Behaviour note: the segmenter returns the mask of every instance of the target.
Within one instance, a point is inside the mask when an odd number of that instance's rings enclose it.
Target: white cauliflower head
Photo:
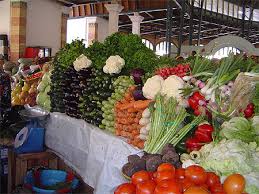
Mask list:
[[[92,61],[89,59],[83,54],[79,56],[73,63],[74,68],[76,71],[80,71],[81,69],[90,67],[92,65]]]
[[[116,56],[111,56],[106,60],[106,64],[103,68],[103,72],[109,74],[116,74],[120,73],[125,64],[125,60],[118,55],[114,55]]]
[[[148,79],[147,80],[143,87],[143,94],[145,98],[150,99],[155,99],[155,96],[161,91],[163,83],[164,83],[164,79],[160,76],[158,75],[156,75]]]
[[[180,91],[180,89],[184,88],[185,83],[180,77],[173,75],[171,75],[165,80],[162,86],[161,93],[163,95],[169,98],[172,97],[176,98],[179,101],[177,102],[182,101],[181,89]]]

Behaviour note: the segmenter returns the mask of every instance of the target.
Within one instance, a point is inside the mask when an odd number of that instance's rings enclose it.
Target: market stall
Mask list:
[[[76,40],[59,51],[52,62],[39,67],[42,75],[30,81],[26,75],[21,78],[14,76],[17,80],[12,96],[13,105],[23,105],[26,100],[33,105],[36,103],[41,107],[52,112],[46,126],[46,134],[45,138],[46,146],[55,152],[82,177],[85,182],[94,188],[94,193],[123,193],[124,186],[132,189],[131,194],[137,192],[142,182],[134,179],[140,174],[147,176],[145,180],[152,185],[153,193],[159,193],[160,182],[160,178],[169,180],[177,176],[175,172],[187,172],[191,169],[190,176],[195,176],[192,170],[197,168],[204,175],[201,182],[192,181],[187,187],[183,181],[188,181],[184,174],[169,184],[178,184],[179,194],[185,193],[194,186],[206,193],[215,193],[214,186],[222,193],[230,194],[229,190],[224,185],[224,180],[230,177],[231,183],[240,185],[238,193],[258,193],[258,174],[259,170],[256,164],[258,157],[258,124],[259,104],[258,100],[259,82],[258,66],[254,59],[245,55],[231,55],[221,60],[214,61],[198,54],[185,59],[181,58],[177,59],[157,56],[143,44],[140,36],[115,33],[106,39],[103,43],[96,42],[86,49],[82,41]],[[209,170],[217,180],[212,186],[206,183]],[[168,168],[166,174],[160,177],[160,170],[165,164]],[[238,177],[242,180],[242,185],[234,182],[231,177]],[[121,183],[126,181],[133,182],[125,185]],[[17,95],[21,89],[23,95]],[[30,73],[34,68],[29,68]]]
[[[124,179],[121,175],[121,168],[127,160],[127,156],[133,154],[140,152],[139,150],[129,145],[122,139],[114,136],[82,120],[75,119],[59,113],[52,113],[50,119],[46,127],[46,144],[50,149],[55,150],[58,155],[82,177],[85,182],[95,189],[95,193],[99,194],[106,193],[112,193],[116,186],[124,181]]]

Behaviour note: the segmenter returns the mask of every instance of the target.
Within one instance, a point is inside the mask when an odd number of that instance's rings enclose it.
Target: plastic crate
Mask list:
[[[1,162],[1,169],[0,174],[3,178],[3,176],[7,176],[8,174],[8,159],[2,159]]]
[[[8,157],[8,147],[6,146],[0,146],[0,159],[7,159]]]

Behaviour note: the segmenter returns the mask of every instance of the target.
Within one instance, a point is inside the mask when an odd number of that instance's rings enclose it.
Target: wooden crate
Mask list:
[[[68,172],[72,172],[79,178],[80,182],[80,184],[78,188],[75,192],[79,194],[81,193],[84,194],[93,194],[94,189],[90,187],[90,186],[83,182],[82,178],[72,169],[67,165],[55,154],[49,150],[45,152],[39,153],[34,153],[17,155],[11,150],[9,150],[8,155],[8,160],[9,164],[8,169],[8,193],[10,193],[19,185],[23,183],[23,179],[29,169],[37,167],[42,167],[42,166],[46,167],[50,169],[54,169],[63,170]]]
[[[10,192],[15,189],[15,187],[23,183],[24,176],[26,175],[27,171],[33,168],[41,167],[45,167],[51,169],[58,169],[58,158],[55,154],[50,151],[40,152],[42,153],[37,153],[21,154],[17,155],[11,150],[9,150],[8,157],[8,193],[12,193]]]

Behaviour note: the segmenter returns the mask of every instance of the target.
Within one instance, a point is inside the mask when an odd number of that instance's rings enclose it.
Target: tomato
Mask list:
[[[215,184],[211,186],[210,187],[210,191],[213,193],[217,193],[217,192],[221,193],[219,192],[224,192],[223,185],[220,183],[216,184]]]
[[[204,184],[206,182],[207,178],[207,174],[205,170],[201,167],[196,165],[192,165],[192,166],[187,167],[185,171],[185,177],[193,182],[198,185]]]
[[[195,184],[191,181],[185,178],[186,179],[181,180],[182,186],[183,187],[183,191],[187,190],[189,187],[195,186]]]
[[[181,180],[185,178],[185,169],[183,168],[178,168],[180,169],[176,169],[175,174],[176,179],[180,179]]]
[[[175,172],[170,170],[165,170],[163,171],[157,172],[156,181],[158,183],[163,180],[173,179],[175,176]]]
[[[158,172],[166,170],[171,170],[175,172],[175,168],[172,164],[168,163],[163,163],[160,165],[159,166],[157,169],[157,173]]]
[[[188,100],[188,103],[190,107],[194,110],[197,109],[198,105],[199,107],[198,101],[197,101],[194,99],[190,97]]]
[[[222,183],[220,181],[220,177],[213,172],[207,172],[207,179],[206,184],[210,187],[211,187],[214,185]]]
[[[147,171],[141,170],[143,171],[139,171],[135,173],[132,175],[132,179],[131,179],[133,184],[137,185],[138,183],[149,180],[151,179],[149,173]]]
[[[149,181],[145,181],[137,184],[136,190],[136,194],[153,194],[154,191],[156,187],[156,185],[155,181],[151,180],[147,180]]]
[[[182,194],[210,194],[210,192],[204,188],[202,187],[197,186],[193,186],[189,188]]]
[[[221,192],[214,192],[211,194],[227,194],[223,191]]]
[[[131,183],[123,183],[125,184],[120,184],[122,185],[118,186],[114,193],[115,194],[135,194],[136,190],[135,185],[134,185]]]
[[[154,178],[154,173],[156,172],[151,172],[149,171],[148,173],[150,177],[151,180],[155,179]]]
[[[158,183],[158,184],[155,189],[154,194],[181,194],[182,192],[182,188],[180,184],[176,181],[172,179],[170,180],[164,180]]]
[[[229,176],[228,176],[224,182],[223,185],[224,191],[228,194],[242,194],[242,192],[244,192],[246,182],[244,177],[242,175],[238,174],[233,174]]]

